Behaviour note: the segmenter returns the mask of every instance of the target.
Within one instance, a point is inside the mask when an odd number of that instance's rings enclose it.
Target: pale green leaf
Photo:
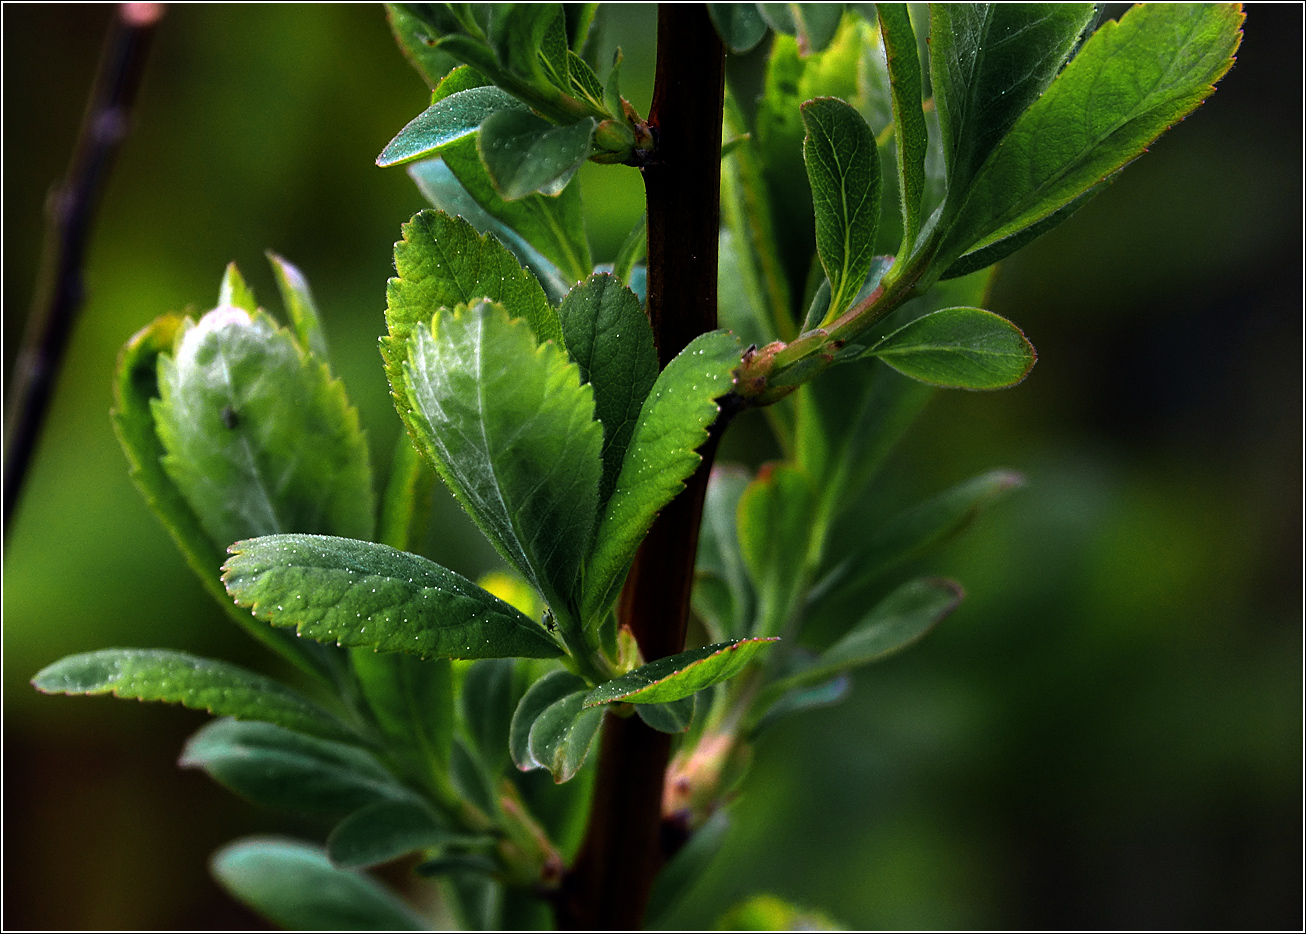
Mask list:
[[[445,146],[476,133],[483,121],[491,115],[501,110],[529,112],[528,108],[511,95],[494,86],[482,86],[455,93],[437,100],[404,127],[386,146],[376,160],[377,166],[388,167],[435,155]]]
[[[222,578],[233,599],[273,625],[294,628],[302,636],[352,647],[368,646],[383,651],[442,658],[555,657],[562,651],[539,625],[466,579],[423,558],[379,544],[323,536],[279,535],[235,543]]]
[[[707,6],[709,14],[718,33],[729,50],[735,53],[743,53],[753,49],[765,36],[769,27],[758,11],[755,3],[709,3]]]
[[[347,869],[357,869],[382,864],[417,850],[432,848],[450,843],[462,844],[476,839],[452,832],[425,803],[414,800],[381,800],[349,815],[333,829],[326,842],[327,854],[334,866]]]
[[[266,251],[266,255],[273,269],[285,310],[301,348],[322,362],[328,362],[328,350],[320,316],[307,281],[298,268],[272,251]]]
[[[585,706],[592,707],[617,702],[640,704],[667,703],[691,696],[698,691],[732,677],[742,671],[759,650],[779,640],[774,637],[734,640],[698,648],[654,661],[596,687],[583,697]]]
[[[535,719],[531,726],[528,741],[530,757],[550,771],[556,783],[563,783],[573,778],[585,760],[604,718],[604,708],[586,708],[586,691],[582,689],[569,694],[546,707]]]
[[[1018,328],[1002,317],[979,308],[950,308],[931,313],[915,320],[885,337],[867,351],[909,377],[932,385],[970,389],[998,389],[1017,384],[1028,375],[1036,360],[1034,348]]]
[[[535,722],[544,711],[567,696],[587,689],[586,681],[567,671],[557,670],[548,673],[532,684],[518,703],[510,725],[509,748],[512,759],[517,768],[523,771],[544,767],[544,763],[533,756],[530,747],[530,735]]]
[[[762,637],[778,634],[794,610],[810,570],[810,553],[815,496],[808,477],[796,467],[781,463],[764,465],[755,479],[740,497],[737,507],[737,531],[740,554],[752,580],[757,599],[756,613],[751,632]]]
[[[252,315],[258,311],[258,304],[252,291],[239,271],[235,263],[231,261],[225,269],[218,300],[218,306],[232,306],[245,310]]]
[[[920,229],[922,200],[924,195],[926,154],[928,149],[928,136],[922,106],[922,76],[916,41],[906,4],[878,3],[876,9],[885,49],[890,81],[897,156],[898,182],[904,233],[900,254],[910,255]]]
[[[482,122],[477,138],[477,149],[496,190],[506,200],[510,201],[543,189],[570,175],[590,155],[591,139],[598,121],[589,117],[568,125],[558,126],[528,112],[517,110],[500,110]]]

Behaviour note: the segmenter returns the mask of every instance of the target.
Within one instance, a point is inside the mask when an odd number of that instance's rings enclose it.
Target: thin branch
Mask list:
[[[7,541],[18,500],[35,451],[67,346],[84,298],[83,267],[94,218],[104,192],[117,151],[129,128],[131,111],[139,87],[152,34],[165,6],[155,3],[127,3],[120,6],[108,34],[67,174],[52,190],[46,204],[47,222],[40,273],[24,338],[11,381],[6,422],[3,503],[4,536]]]

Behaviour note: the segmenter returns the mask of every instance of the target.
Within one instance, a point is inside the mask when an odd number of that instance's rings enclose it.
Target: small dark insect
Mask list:
[[[224,406],[220,413],[222,421],[226,428],[231,429],[235,429],[239,423],[238,415],[231,406]]]

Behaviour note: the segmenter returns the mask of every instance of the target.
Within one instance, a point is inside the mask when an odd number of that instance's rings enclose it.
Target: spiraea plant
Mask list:
[[[1009,471],[986,472],[853,536],[840,526],[936,388],[995,390],[1024,380],[1036,355],[1018,327],[983,307],[993,264],[1069,216],[1208,96],[1234,59],[1243,15],[1237,5],[1142,5],[1104,23],[1095,4],[668,4],[659,11],[657,83],[647,116],[620,96],[620,60],[596,62],[597,4],[392,4],[387,13],[399,45],[432,89],[431,102],[378,156],[380,166],[403,165],[433,206],[404,223],[387,292],[381,356],[404,433],[378,501],[366,440],[331,362],[310,288],[294,265],[270,253],[287,324],[264,312],[233,265],[207,315],[163,315],[130,339],[118,365],[114,422],[138,487],[234,623],[302,670],[309,695],[243,668],[170,650],[111,649],[63,658],[35,676],[39,690],[176,702],[220,717],[189,739],[181,760],[258,804],[331,819],[326,841],[237,840],[214,856],[213,872],[236,898],[290,928],[423,928],[432,922],[364,869],[405,858],[465,927],[639,927],[673,907],[719,848],[754,745],[774,721],[841,700],[855,671],[918,641],[960,604],[963,589],[953,581],[902,573],[1021,479]],[[648,210],[610,266],[593,265],[577,171],[584,160],[641,168]],[[506,567],[475,583],[414,553],[441,481],[493,545]],[[782,457],[755,471],[711,462],[732,417],[762,407]],[[738,99],[725,82],[725,57],[769,43],[760,99]],[[786,925],[804,920],[770,899],[725,922]]]

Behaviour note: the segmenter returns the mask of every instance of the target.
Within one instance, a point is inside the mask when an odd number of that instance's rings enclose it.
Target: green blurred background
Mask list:
[[[966,604],[920,647],[862,674],[845,704],[794,718],[769,734],[740,798],[727,847],[673,922],[698,927],[752,892],[771,891],[857,928],[1294,928],[1302,925],[1301,176],[1302,7],[1250,5],[1240,59],[1215,96],[1072,220],[1005,263],[990,306],[1020,324],[1042,357],[1028,381],[1002,394],[940,394],[883,478],[890,495],[922,497],[995,465],[1021,470],[1029,482],[928,567],[967,585]],[[10,928],[220,928],[261,926],[208,881],[205,859],[220,843],[251,831],[320,835],[323,828],[258,811],[174,762],[183,740],[205,718],[176,708],[40,696],[26,682],[37,669],[67,653],[114,645],[176,647],[281,672],[212,605],[130,483],[108,420],[112,366],[121,343],[162,311],[213,305],[223,266],[234,258],[267,304],[278,304],[262,251],[271,247],[304,269],[323,309],[335,360],[367,427],[379,473],[399,433],[376,351],[393,240],[422,200],[402,170],[375,169],[374,155],[426,102],[425,88],[394,48],[379,6],[176,5],[159,27],[134,126],[111,181],[89,258],[88,298],[4,559],[4,925]],[[45,192],[65,168],[111,6],[4,5],[4,367],[9,373],[34,285]],[[584,179],[597,261],[609,260],[643,205],[633,168],[586,166]],[[643,112],[651,91],[653,7],[633,4],[613,11],[607,43],[624,47],[623,88]],[[494,566],[494,554],[446,501],[427,545],[428,555],[471,575]],[[757,459],[746,420],[727,455]]]

